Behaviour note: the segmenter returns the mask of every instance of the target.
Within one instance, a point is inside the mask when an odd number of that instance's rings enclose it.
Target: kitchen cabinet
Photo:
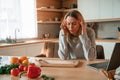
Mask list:
[[[82,13],[84,18],[85,18],[86,22],[98,22],[113,21],[120,21],[120,13],[119,9],[120,5],[120,1],[118,0],[89,0],[91,1],[85,0],[78,0],[78,10]]]
[[[65,13],[71,10],[70,6],[72,5],[70,4],[74,4],[77,5],[77,0],[36,0],[37,15],[37,19],[38,23],[61,23],[61,19],[62,20]],[[76,9],[77,9],[77,7],[73,8]]]
[[[60,25],[63,18],[66,13],[71,10],[77,10],[77,6],[73,8],[73,6],[71,9],[71,5],[73,4],[77,5],[77,0],[36,0],[36,7],[37,15],[38,31],[38,38],[45,38],[45,36],[43,35],[48,34],[50,35],[49,38],[58,38],[59,33],[60,29]]]
[[[114,0],[99,0],[99,5],[100,3],[99,8],[100,6],[99,12],[100,16],[98,18],[102,19],[107,18],[112,18],[112,11],[113,13],[112,9],[113,5],[112,7],[112,1]]]
[[[119,11],[120,5],[120,0],[113,0],[113,18],[120,18],[120,9]]]
[[[85,0],[78,0],[78,9],[82,14],[85,19],[85,20],[94,19],[98,19],[99,17],[99,0],[91,0],[93,1],[89,0],[91,1]]]
[[[2,55],[7,56],[5,55],[10,56],[20,56],[24,55],[29,56],[33,56],[40,55],[42,48],[42,46],[45,44],[43,43],[39,43],[35,44],[30,44],[26,45],[16,46],[8,47],[0,48],[0,55]]]

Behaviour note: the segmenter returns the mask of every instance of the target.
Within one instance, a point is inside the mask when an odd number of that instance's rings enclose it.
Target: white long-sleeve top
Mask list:
[[[64,35],[64,31],[62,30],[60,30],[59,37],[59,43],[58,56],[62,59],[84,59],[88,60],[95,59],[96,57],[96,48],[95,39],[95,35],[94,31],[90,28],[87,27],[87,34],[78,35],[80,36],[78,37],[74,37],[70,44],[73,44],[68,46],[67,39],[66,41],[66,36]]]

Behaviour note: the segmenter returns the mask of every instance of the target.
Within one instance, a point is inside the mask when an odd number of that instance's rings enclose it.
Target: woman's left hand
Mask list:
[[[85,22],[86,21],[82,20],[81,19],[80,24],[82,28],[82,34],[85,34],[86,32],[86,27]]]

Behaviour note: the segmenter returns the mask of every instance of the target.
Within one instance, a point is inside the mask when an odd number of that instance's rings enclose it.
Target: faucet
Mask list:
[[[15,30],[15,42],[17,42],[17,32],[20,32],[20,30],[21,29],[17,28]]]

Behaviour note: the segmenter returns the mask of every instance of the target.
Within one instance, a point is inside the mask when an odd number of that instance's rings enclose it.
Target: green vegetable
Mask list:
[[[13,67],[7,67],[6,70],[6,74],[10,74],[10,72],[12,68]]]
[[[18,68],[19,64],[11,64],[9,65],[5,65],[0,67],[0,74],[10,74],[11,69],[16,68]]]
[[[2,69],[0,67],[0,74],[2,74]]]
[[[44,79],[42,80],[56,80],[52,77],[49,77],[43,74],[41,77],[42,78]]]

